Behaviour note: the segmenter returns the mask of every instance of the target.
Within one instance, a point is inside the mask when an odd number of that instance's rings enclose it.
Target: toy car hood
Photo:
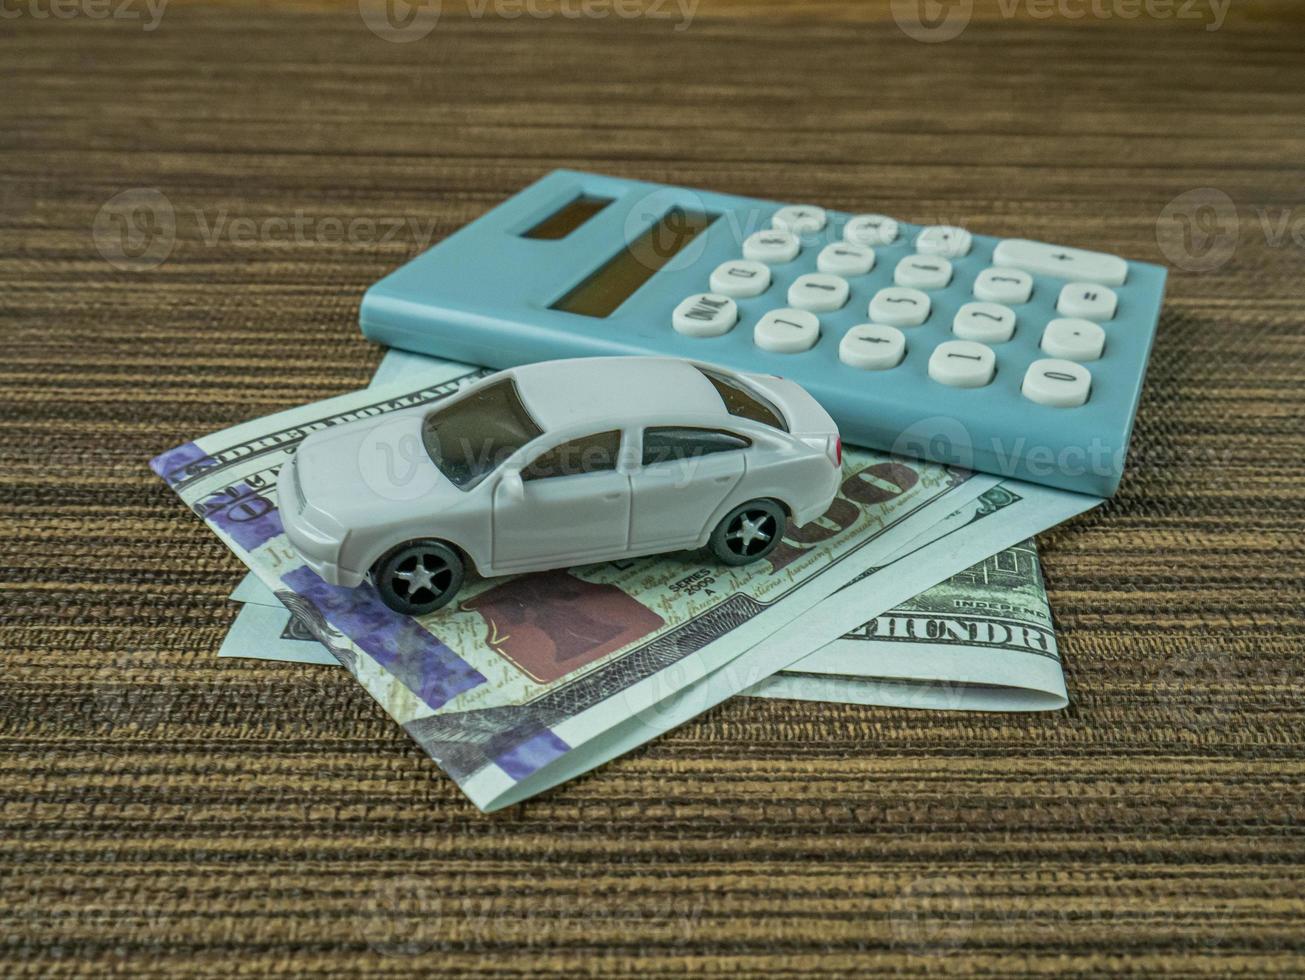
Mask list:
[[[429,408],[421,407],[314,433],[302,442],[295,455],[295,478],[292,483],[300,512],[306,507],[329,515],[347,527],[360,527],[401,518],[407,511],[431,513],[457,504],[466,497],[435,466],[422,444],[422,422]]]

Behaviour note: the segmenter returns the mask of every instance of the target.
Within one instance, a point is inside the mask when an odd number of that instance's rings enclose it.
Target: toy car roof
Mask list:
[[[547,431],[587,423],[614,422],[625,419],[672,414],[722,420],[728,415],[722,398],[701,371],[690,362],[672,358],[634,357],[573,358],[511,368],[521,399],[538,424]]]

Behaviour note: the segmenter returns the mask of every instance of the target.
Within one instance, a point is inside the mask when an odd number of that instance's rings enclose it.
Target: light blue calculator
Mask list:
[[[1113,494],[1119,482],[1163,296],[1165,269],[1096,252],[1025,240],[989,238],[959,227],[911,225],[881,214],[852,214],[559,169],[549,174],[370,287],[359,314],[364,334],[386,345],[497,368],[563,357],[629,354],[672,355],[791,378],[809,390],[832,415],[847,442],[1101,496]]]

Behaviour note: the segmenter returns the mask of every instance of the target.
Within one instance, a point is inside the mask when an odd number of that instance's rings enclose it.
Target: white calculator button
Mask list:
[[[846,241],[866,245],[889,245],[897,239],[899,231],[898,221],[885,215],[873,214],[861,214],[853,217],[845,224],[843,234]]]
[[[1027,302],[1031,294],[1033,282],[1029,273],[1019,269],[1003,267],[989,267],[981,272],[974,281],[973,292],[978,300],[1007,304],[1021,304]]]
[[[738,321],[738,307],[730,297],[717,293],[700,293],[688,297],[675,308],[672,319],[673,328],[679,333],[695,337],[713,337],[727,333]]]
[[[846,280],[836,275],[821,273],[810,273],[799,276],[791,285],[787,293],[789,305],[799,309],[817,312],[829,312],[839,309],[846,304],[850,290],[849,285]]]
[[[713,292],[740,298],[753,297],[765,291],[771,284],[771,273],[769,267],[759,261],[745,260],[730,260],[719,265],[710,275],[710,287]]]
[[[806,234],[820,231],[825,227],[827,219],[826,210],[820,207],[808,205],[794,205],[780,208],[773,216],[772,223],[774,228],[793,232],[797,234]]]
[[[765,350],[780,353],[795,353],[808,350],[815,344],[819,336],[819,321],[816,315],[808,311],[790,308],[781,308],[767,312],[758,322],[754,330],[754,343]]]
[[[1041,349],[1053,357],[1076,361],[1094,361],[1101,357],[1105,342],[1105,332],[1101,326],[1086,319],[1072,318],[1061,318],[1050,321],[1045,328],[1041,341]]]
[[[921,289],[942,289],[950,283],[952,276],[952,266],[949,260],[941,256],[910,255],[900,260],[894,271],[894,280],[897,285]]]
[[[1013,310],[1001,304],[989,302],[971,302],[963,305],[954,317],[953,332],[963,339],[987,343],[1001,343],[1010,340],[1016,326],[1016,316]]]
[[[852,327],[843,337],[839,346],[839,358],[843,363],[855,368],[871,370],[883,370],[895,367],[903,360],[906,344],[904,334],[895,327],[876,324],[863,324]]]
[[[818,254],[817,267],[821,272],[845,276],[863,275],[871,271],[874,266],[876,257],[873,248],[866,245],[849,242],[841,242],[828,245]]]
[[[926,226],[916,239],[916,250],[922,254],[939,255],[950,258],[958,258],[969,254],[972,243],[972,235],[967,229],[951,226],[940,226]]]
[[[871,319],[877,323],[899,326],[914,326],[924,323],[930,314],[931,304],[929,296],[917,289],[895,286],[881,289],[870,301],[868,313]]]
[[[751,235],[743,242],[743,253],[746,259],[771,264],[775,264],[789,262],[798,255],[801,247],[799,239],[791,232],[783,230],[762,230]]]
[[[1060,359],[1040,359],[1030,364],[1022,384],[1022,395],[1039,404],[1054,407],[1074,407],[1083,405],[1088,400],[1091,384],[1091,375],[1087,368],[1071,361]]]
[[[984,344],[963,340],[943,342],[936,347],[930,357],[928,368],[929,375],[934,381],[954,387],[973,388],[987,386],[995,374],[995,353]]]
[[[1089,283],[1073,282],[1065,285],[1060,292],[1057,303],[1057,311],[1068,317],[1074,317],[1097,321],[1101,321],[1113,319],[1117,306],[1117,296],[1114,291],[1106,287]]]
[[[1047,275],[1070,280],[1080,280],[1112,286],[1122,285],[1126,281],[1128,268],[1126,260],[1110,254],[1053,245],[1021,239],[1009,239],[999,242],[994,251],[994,262],[999,265],[1014,267],[1035,274]]]

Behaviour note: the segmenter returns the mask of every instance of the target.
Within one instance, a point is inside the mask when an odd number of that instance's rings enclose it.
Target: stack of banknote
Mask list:
[[[469,581],[456,604],[419,619],[392,613],[368,586],[348,590],[327,585],[307,570],[282,533],[275,491],[275,473],[305,436],[327,426],[439,401],[485,373],[477,368],[392,351],[368,389],[233,427],[160,455],[151,466],[252,570],[233,597],[244,604],[221,654],[342,665],[483,810],[509,805],[599,765],[736,694],[953,709],[1036,710],[1063,707],[1067,697],[1032,535],[1096,505],[1098,499],[856,449],[845,452],[843,489],[833,509],[816,524],[792,529],[768,561],[733,569],[684,553],[521,576]]]

